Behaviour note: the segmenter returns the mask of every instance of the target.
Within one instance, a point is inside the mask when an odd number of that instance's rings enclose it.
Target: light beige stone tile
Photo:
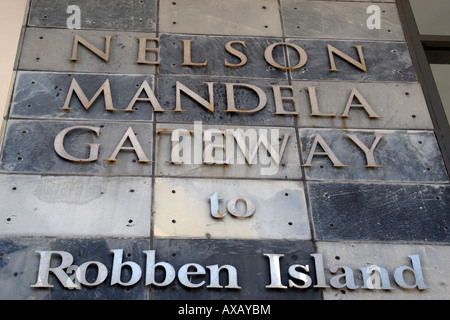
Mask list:
[[[150,233],[151,179],[147,178],[119,177],[56,176],[2,175],[0,179],[0,235],[7,236],[86,237],[148,237]]]
[[[312,38],[351,39],[390,40],[403,41],[404,37],[401,25],[395,4],[381,3],[374,4],[370,3],[324,1],[281,0],[281,10],[283,18],[283,25],[286,37],[293,37]],[[374,21],[372,18],[374,14],[379,14],[379,19],[380,25],[372,28]],[[369,6],[376,6],[369,8]]]
[[[360,300],[364,299],[371,300],[403,300],[450,299],[449,291],[450,281],[448,270],[450,251],[450,246],[402,244],[375,244],[324,242],[318,242],[318,252],[323,254],[327,281],[333,276],[329,271],[331,266],[347,266],[353,269],[356,285],[363,286],[361,271],[357,268],[374,265],[385,268],[389,274],[392,290],[374,289],[358,289],[354,290],[344,289],[324,289],[323,293],[326,300],[355,299]],[[394,281],[394,270],[401,266],[412,267],[410,255],[419,255],[425,284],[429,289],[423,290],[402,288]],[[405,280],[409,285],[413,285],[415,280],[411,271],[404,273]]]
[[[243,239],[294,239],[305,240],[310,238],[310,233],[303,186],[300,182],[289,181],[239,180],[199,179],[176,179],[156,178],[155,183],[155,220],[154,233],[156,237],[183,238]],[[254,202],[255,210],[252,216],[245,218],[238,218],[227,212],[227,205],[229,201],[238,197],[243,197]],[[216,192],[223,200],[219,202],[219,210],[222,215],[227,214],[222,218],[212,217],[210,199]],[[246,208],[243,200],[238,200],[237,205],[238,214],[245,212]]]
[[[162,0],[160,3],[160,19],[159,24],[160,32],[165,33],[211,34],[220,35],[241,35],[264,36],[282,36],[280,15],[277,0],[237,0],[215,1],[192,0],[188,1],[180,0],[176,1],[170,0]]]

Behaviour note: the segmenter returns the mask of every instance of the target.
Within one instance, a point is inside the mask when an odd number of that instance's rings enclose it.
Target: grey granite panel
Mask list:
[[[152,182],[151,178],[131,177],[54,176],[23,175],[4,175],[0,176],[0,203],[2,203],[0,213],[0,233],[4,236],[43,237],[141,237],[150,236],[150,212],[152,193]]]
[[[328,183],[310,182],[308,186],[310,202],[314,223],[316,238],[320,240],[335,240],[406,241],[450,242],[449,220],[450,187],[446,185],[357,184],[353,183]]]
[[[91,100],[104,83],[109,80],[113,104],[115,109],[126,109],[145,80],[153,89],[153,76],[121,75],[79,74],[32,72],[19,71],[17,76],[13,98],[10,111],[10,118],[25,118],[64,119],[106,120],[131,121],[151,121],[153,117],[153,108],[149,102],[137,101],[132,112],[114,111],[105,110],[105,101],[103,93],[96,99],[88,110],[84,108],[76,94],[72,95],[69,106],[71,110],[62,110],[68,96],[71,83],[75,79],[86,96],[88,100]],[[141,95],[145,98],[145,92]]]
[[[367,25],[367,21],[373,14],[373,9],[368,12],[368,7],[374,3],[368,3],[342,2],[338,3],[330,1],[313,1],[291,0],[281,0],[281,9],[285,34],[287,37],[320,38],[349,39],[388,40],[404,40],[404,37],[400,21],[395,4],[377,4],[380,11],[380,29],[370,28]]]
[[[297,80],[345,80],[368,81],[406,81],[413,82],[417,81],[416,75],[414,70],[406,43],[398,42],[362,41],[355,40],[351,41],[323,40],[300,40],[288,39],[288,42],[295,44],[303,48],[308,53],[308,62],[304,67],[297,69],[291,71],[292,79]],[[334,55],[337,69],[342,71],[330,71],[330,61],[327,46],[328,44],[348,55],[360,63],[360,60],[355,45],[363,45],[362,49],[367,69],[367,73],[349,63],[338,56]],[[291,48],[288,49],[289,66],[296,66],[299,60],[298,53]]]
[[[76,239],[25,238],[21,239],[0,239],[1,252],[0,263],[0,278],[3,288],[0,292],[1,299],[8,300],[149,300],[149,293],[143,280],[131,287],[125,287],[118,285],[110,286],[113,257],[111,250],[123,249],[123,261],[133,261],[141,266],[145,266],[145,257],[142,251],[149,250],[150,240],[99,239],[90,239],[82,240]],[[30,288],[36,283],[37,279],[40,257],[36,251],[62,251],[69,252],[74,258],[73,265],[79,266],[83,263],[90,261],[99,261],[107,267],[108,277],[101,285],[94,287],[83,286],[79,289],[65,289],[53,274],[50,274],[49,282],[54,288]],[[94,282],[96,275],[95,267],[91,266],[87,273],[87,281]],[[122,281],[127,281],[131,275],[130,269],[125,266],[122,270]],[[55,254],[51,266],[58,266],[61,262],[61,258]],[[73,271],[67,274],[72,275]]]
[[[22,70],[55,71],[72,73],[77,72],[100,73],[135,74],[144,74],[149,75],[154,74],[155,68],[153,65],[143,64],[137,64],[136,62],[138,55],[138,37],[155,37],[154,33],[142,33],[111,31],[89,30],[75,30],[44,28],[27,28],[25,33],[22,52],[18,68]],[[110,58],[108,63],[89,50],[80,44],[78,50],[78,61],[72,62],[71,60],[75,35],[79,35],[102,51],[105,51],[105,36],[112,36],[111,41]],[[152,53],[148,53],[147,59],[152,59]],[[152,41],[148,41],[148,48],[152,45]]]
[[[294,115],[274,115],[275,109],[275,104],[273,90],[271,85],[288,85],[288,81],[250,80],[243,80],[195,77],[182,77],[160,76],[157,81],[157,96],[163,109],[168,110],[174,110],[176,105],[176,82],[179,82],[187,87],[208,101],[209,101],[208,90],[208,85],[204,82],[214,82],[214,113],[208,110],[190,97],[183,93],[181,95],[181,103],[182,109],[186,112],[169,112],[159,113],[155,116],[158,122],[188,122],[201,121],[206,124],[234,124],[261,125],[294,126]],[[256,92],[251,89],[237,84],[249,84],[254,85],[263,90],[267,99],[267,103],[264,109],[256,112],[248,113],[227,112],[227,92],[225,83],[236,83],[234,91],[236,108],[243,111],[255,109],[259,104],[260,100]],[[286,111],[291,112],[295,111],[295,106],[289,102],[282,103]],[[294,94],[289,91],[289,95]]]
[[[161,74],[171,74],[198,75],[211,77],[215,76],[260,78],[287,79],[287,72],[274,68],[267,63],[264,58],[264,52],[267,46],[274,43],[282,42],[282,38],[264,38],[232,37],[181,35],[161,34],[160,39],[160,53],[161,65],[158,71]],[[231,64],[239,64],[241,60],[227,52],[225,45],[230,41],[241,41],[245,42],[245,48],[237,43],[233,47],[247,56],[247,63],[240,67],[226,67],[223,60],[227,59]],[[192,66],[183,66],[183,40],[192,40],[191,45],[191,58],[193,63],[203,63],[207,61],[206,67]],[[282,46],[277,46],[272,53],[275,60],[282,65],[286,65],[284,51]]]
[[[317,82],[293,81],[295,98],[299,111],[299,126],[304,127],[338,128],[385,129],[427,129],[432,130],[433,126],[421,87],[418,83],[412,83],[350,82],[343,81],[335,82],[329,82],[325,81]],[[362,108],[350,107],[349,117],[341,117],[344,112],[353,89],[356,89],[379,118],[370,118],[368,112]],[[325,116],[311,116],[311,99],[308,87],[316,87],[315,91],[320,112],[327,114],[335,114],[335,117]],[[354,98],[352,103],[359,104],[364,103]]]
[[[312,167],[305,167],[305,174],[308,180],[342,180],[385,181],[448,182],[448,177],[443,162],[442,157],[433,132],[429,131],[396,131],[374,130],[349,130],[327,129],[300,129],[300,137],[302,146],[303,164],[305,164],[310,152],[324,152],[318,143],[316,150],[312,150],[312,145],[318,133],[345,167],[334,167],[328,156],[315,155],[312,160]],[[345,135],[354,134],[369,150],[375,141],[375,135],[383,136],[374,150],[374,157],[376,164],[382,167],[366,168],[367,163],[365,154],[359,146]]]
[[[49,0],[33,0],[31,3],[30,15],[28,24],[31,26],[48,27],[60,27],[64,28],[68,25],[67,21],[74,13],[69,6],[78,6],[80,10],[80,25],[81,29],[100,29],[126,31],[135,31],[156,32],[157,11],[156,7],[157,1],[153,0],[129,0],[125,1],[117,0],[61,0],[57,1]]]
[[[2,171],[11,172],[56,173],[74,173],[108,175],[112,174],[119,175],[136,175],[149,176],[152,172],[152,163],[139,163],[135,151],[123,150],[118,153],[117,162],[103,161],[109,159],[129,128],[133,130],[147,158],[152,159],[153,124],[147,124],[103,122],[105,123],[36,121],[18,120],[10,120],[7,127],[1,163],[0,167]],[[54,141],[59,132],[72,126],[86,126],[99,128],[100,132],[99,136],[87,129],[73,130],[66,135],[64,145],[68,153],[74,157],[85,159],[89,158],[89,144],[100,144],[98,160],[91,162],[79,163],[64,159],[55,152]],[[122,146],[129,147],[129,138]]]
[[[176,240],[154,239],[157,261],[169,261],[177,270],[182,265],[189,262],[197,263],[203,266],[217,264],[221,266],[226,264],[234,266],[237,270],[238,284],[243,289],[221,289],[207,290],[205,286],[195,289],[187,289],[181,286],[172,286],[164,288],[157,288],[152,290],[152,299],[179,299],[188,300],[195,299],[218,300],[228,299],[235,300],[301,300],[305,299],[310,300],[320,299],[320,292],[315,288],[301,289],[291,288],[286,290],[265,288],[270,282],[268,258],[262,254],[284,254],[284,257],[280,258],[280,268],[282,284],[288,287],[288,278],[287,269],[293,264],[310,265],[310,274],[315,284],[315,271],[314,263],[310,255],[313,251],[312,243],[305,241],[263,241],[215,240],[196,240],[182,239]],[[204,279],[207,285],[209,282],[209,277],[205,275]],[[226,283],[226,279],[221,279],[221,283]],[[200,282],[201,278],[193,281]]]

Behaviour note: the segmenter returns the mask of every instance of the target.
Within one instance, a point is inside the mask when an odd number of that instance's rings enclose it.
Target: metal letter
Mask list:
[[[397,284],[403,288],[408,289],[413,289],[417,287],[420,290],[424,290],[430,288],[425,285],[419,255],[411,255],[407,256],[412,260],[412,268],[407,266],[402,266],[398,268],[394,271],[394,278]],[[408,271],[412,272],[415,278],[415,283],[412,285],[407,284],[404,278],[404,271]]]
[[[313,116],[330,117],[334,117],[336,116],[335,112],[331,113],[322,113],[319,109],[318,99],[316,93],[316,88],[318,87],[306,87],[308,90],[310,103],[311,105],[311,112],[309,115]]]
[[[375,134],[375,140],[372,145],[370,149],[368,149],[360,139],[354,134],[346,134],[346,136],[352,140],[365,154],[367,162],[367,166],[366,164],[365,167],[383,167],[378,165],[377,165],[374,158],[374,151],[379,142],[384,135],[381,135]]]
[[[74,92],[85,109],[88,110],[99,96],[103,92],[105,103],[105,110],[111,111],[120,110],[118,109],[114,109],[113,104],[111,91],[109,79],[108,78],[94,95],[90,101],[88,99],[79,85],[75,78],[73,78],[66,98],[65,103],[61,110],[68,110],[73,109],[69,105]]]
[[[283,285],[282,286],[281,279],[280,264],[279,259],[285,255],[282,254],[263,254],[263,255],[268,257],[269,259],[269,265],[271,278],[271,282],[270,285],[266,285],[266,288],[285,289],[289,288]]]
[[[105,50],[104,52],[99,49],[89,42],[80,36],[79,35],[75,35],[73,47],[72,52],[72,57],[68,60],[74,61],[78,61],[78,45],[79,43],[86,47],[88,49],[106,62],[110,61],[109,60],[110,50],[110,45],[112,36],[104,36],[105,38]]]
[[[220,286],[219,279],[219,273],[222,269],[226,269],[228,272],[228,285],[224,288],[231,289],[241,289],[237,282],[237,271],[235,267],[230,265],[224,265],[219,268],[219,266],[217,265],[213,265],[211,266],[207,266],[207,267],[210,271],[210,285],[207,286],[207,288],[223,288],[223,286]]]
[[[110,250],[114,255],[113,261],[113,265],[111,279],[111,286],[117,284],[124,286],[131,286],[135,284],[141,279],[142,271],[138,264],[132,261],[122,262],[123,253],[123,249],[119,249],[117,250]],[[127,266],[131,268],[131,277],[129,281],[125,283],[121,281],[121,273],[124,266]]]
[[[315,288],[329,288],[329,287],[326,283],[325,273],[324,270],[325,270],[323,260],[323,256],[320,252],[315,254],[311,254],[315,262],[315,269],[316,273],[317,283],[314,287]]]
[[[368,114],[370,118],[380,118],[371,107],[365,99],[359,92],[356,88],[353,88],[353,89],[349,97],[347,104],[343,113],[340,117],[350,117],[348,113],[351,107],[356,107],[360,108],[362,107]],[[352,104],[352,103],[355,97],[359,102],[359,104]]]
[[[154,111],[159,112],[164,112],[167,110],[162,109],[153,91],[147,81],[148,80],[144,80],[142,84],[131,101],[127,108],[126,108],[122,111],[134,111],[133,108],[136,102],[139,101],[148,101],[152,106]],[[139,98],[143,90],[147,96],[147,98]]]
[[[146,270],[146,276],[145,285],[167,286],[173,282],[176,276],[175,270],[172,265],[166,262],[162,262],[156,263],[155,250],[149,250],[147,251],[142,251],[147,255]],[[165,272],[165,277],[164,281],[160,282],[161,283],[156,282],[155,277],[156,273],[155,269],[158,267],[163,268]]]
[[[191,57],[191,42],[194,40],[187,40],[181,39],[180,41],[184,42],[183,43],[184,53],[184,57],[183,62],[181,65],[187,66],[202,67],[206,67],[207,63],[207,59],[205,62],[201,63],[196,63],[192,62]]]
[[[138,158],[138,162],[143,163],[153,162],[150,160],[148,160],[141,146],[138,141],[136,136],[132,128],[130,127],[129,127],[121,140],[118,145],[109,159],[105,159],[104,161],[109,161],[114,162],[118,161],[117,158],[118,153],[122,150],[131,150],[135,152],[137,154]],[[129,139],[131,143],[132,147],[127,147],[123,146],[127,139]]]
[[[90,146],[90,153],[89,158],[85,159],[79,158],[74,157],[67,153],[64,147],[64,139],[67,133],[73,130],[86,129],[95,132],[98,137],[100,133],[100,128],[95,127],[83,126],[75,126],[64,129],[55,137],[54,144],[54,148],[57,154],[61,157],[67,160],[77,162],[90,162],[98,160],[98,152],[100,144],[92,144],[88,143],[87,145]]]
[[[267,97],[264,91],[260,88],[254,85],[241,83],[223,83],[226,85],[227,99],[227,108],[224,112],[234,112],[247,113],[251,113],[259,111],[265,107],[267,103]],[[234,88],[236,86],[241,86],[249,88],[253,90],[257,94],[259,99],[259,103],[257,107],[251,110],[238,110],[235,105]]]
[[[320,156],[327,156],[332,162],[334,167],[346,167],[346,165],[343,165],[328,145],[320,135],[321,134],[317,133],[314,140],[310,153],[305,164],[301,166],[309,167],[313,166],[311,162],[312,162],[313,156],[317,155]],[[317,152],[315,151],[317,147],[318,143],[320,146],[324,151],[325,152]]]
[[[297,45],[296,45],[292,43],[282,42],[277,42],[279,43],[274,43],[268,46],[265,51],[264,54],[265,60],[272,66],[279,69],[290,70],[292,70],[297,69],[302,67],[307,63],[308,57],[308,56],[305,50]],[[292,67],[288,67],[282,66],[276,62],[273,58],[273,49],[279,45],[284,45],[289,46],[295,49],[299,55],[300,60],[299,62],[296,66]]]
[[[274,97],[276,112],[272,114],[290,114],[294,115],[298,114],[298,112],[296,104],[293,96],[285,97],[284,98],[281,94],[281,88],[289,89],[292,94],[293,90],[293,86],[288,86],[272,85]],[[295,111],[285,111],[283,105],[283,100],[291,100],[295,107]]]
[[[390,284],[389,275],[386,269],[375,265],[372,265],[368,267],[364,267],[358,268],[361,270],[363,277],[363,281],[364,285],[360,288],[367,289],[374,289],[393,290]]]
[[[362,45],[357,45],[353,46],[356,47],[361,62],[359,62],[354,59],[348,55],[328,44],[328,46],[327,44],[328,50],[331,68],[329,71],[341,71],[336,68],[335,62],[333,54],[335,54],[342,58],[356,67],[360,69],[365,72],[367,72],[367,68],[365,64],[364,56],[362,50]]]
[[[296,270],[297,268],[301,268],[305,270],[307,272],[309,272],[309,265],[304,266],[302,265],[293,265],[289,267],[288,271],[290,276],[294,278],[304,282],[304,284],[303,285],[299,285],[295,284],[292,280],[289,280],[289,287],[294,287],[298,288],[303,289],[310,287],[312,283],[312,279],[306,274],[303,273]]]
[[[222,218],[226,216],[227,214],[226,212],[223,214],[220,213],[219,205],[219,201],[222,201],[223,199],[224,198],[220,198],[218,192],[215,192],[210,198],[210,211],[211,215],[215,218]]]
[[[213,87],[215,83],[213,82],[204,82],[208,85],[208,89],[209,101],[206,100],[202,97],[181,83],[177,81],[176,84],[176,108],[174,111],[180,112],[182,111],[186,111],[181,109],[181,91],[182,91],[194,100],[210,111],[214,113],[214,94]]]
[[[99,262],[95,261],[90,261],[81,265],[76,271],[76,279],[82,284],[86,286],[90,286],[90,287],[99,285],[105,281],[107,277],[108,273],[107,269],[105,265]],[[98,272],[96,280],[94,282],[90,283],[86,280],[86,273],[87,269],[91,264],[95,264],[97,266]]]
[[[245,65],[247,62],[247,57],[241,52],[235,49],[231,46],[233,43],[237,43],[242,45],[245,49],[245,42],[243,41],[230,41],[226,43],[225,47],[227,51],[240,59],[242,61],[238,64],[230,64],[225,58],[225,66],[230,67],[239,67]]]
[[[263,144],[275,163],[279,166],[285,150],[288,141],[291,134],[289,133],[285,133],[281,147],[279,152],[277,152],[270,142],[268,138],[263,129],[259,129],[259,135],[257,135],[255,130],[251,129],[247,129],[243,137],[244,132],[241,128],[236,130],[227,130],[227,135],[233,134],[234,137],[238,146],[245,158],[245,159],[250,166],[256,157],[257,152],[261,144]],[[250,154],[249,148],[252,144],[252,141],[256,143],[252,153]],[[246,137],[249,137],[249,144],[247,147],[246,141]]]
[[[151,48],[147,47],[147,41],[154,41],[158,43],[159,45],[159,38],[145,37],[138,37],[139,42],[138,53],[138,59],[135,63],[143,64],[158,65],[160,64],[160,60],[158,58],[159,52],[159,48]],[[146,55],[148,51],[153,52],[154,52],[157,58],[157,61],[150,61],[146,59]]]
[[[253,201],[250,200],[246,198],[241,197],[237,197],[227,202],[227,209],[229,213],[238,218],[247,218],[251,216],[255,213],[256,207]],[[240,200],[244,201],[246,205],[246,209],[245,213],[241,214],[238,213],[236,207],[237,201],[238,201]]]
[[[337,289],[346,287],[349,289],[354,290],[359,288],[359,286],[355,284],[354,279],[353,271],[350,267],[342,266],[335,266],[330,268],[330,272],[334,274],[340,269],[344,269],[344,273],[336,276],[330,279],[330,284],[333,288],[337,288]],[[340,280],[342,278],[346,279],[345,280],[344,284],[343,282],[342,284]]]
[[[200,283],[196,284],[192,283],[191,280],[191,276],[201,275],[205,275],[206,274],[206,270],[200,265],[198,264],[193,263],[184,265],[179,269],[178,274],[178,278],[181,283],[185,286],[191,288],[197,288],[205,284],[205,281],[201,281]],[[195,271],[188,271],[190,267],[195,268]]]
[[[50,285],[48,281],[50,272],[52,272],[57,278],[64,287],[69,289],[73,289],[77,288],[77,285],[71,281],[69,277],[63,269],[68,268],[73,262],[73,257],[70,253],[62,251],[35,251],[40,254],[40,261],[37,282],[33,285],[30,286],[33,288],[53,288],[53,285]],[[61,256],[62,260],[60,265],[57,267],[50,268],[51,259],[53,254]]]

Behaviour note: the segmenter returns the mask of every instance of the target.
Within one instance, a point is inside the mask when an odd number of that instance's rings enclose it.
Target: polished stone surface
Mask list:
[[[319,81],[314,82],[298,81],[293,81],[295,99],[299,112],[298,122],[300,127],[309,127],[353,129],[434,129],[421,87],[418,83],[406,83],[398,82],[394,84],[387,82],[359,82],[341,81],[337,82]],[[354,88],[366,101],[368,105],[375,113],[378,118],[370,118],[368,111],[359,107],[351,107],[348,113],[349,117],[342,117]],[[320,112],[324,114],[333,114],[336,116],[311,116],[311,99],[308,87],[316,87],[315,92]],[[364,103],[353,98],[352,104],[359,104]]]
[[[390,283],[393,289],[389,291],[380,289],[368,290],[352,290],[346,289],[336,290],[324,289],[323,294],[325,300],[448,300],[450,279],[445,267],[449,264],[450,250],[449,246],[435,245],[403,244],[391,244],[348,242],[325,242],[319,241],[317,245],[319,251],[329,258],[324,260],[325,269],[335,265],[346,265],[354,269],[355,279],[359,286],[363,286],[361,274],[358,268],[368,266],[378,266],[386,269],[390,274]],[[429,288],[425,290],[411,289],[402,289],[396,285],[392,274],[397,267],[404,266],[412,267],[408,255],[419,255],[425,284]],[[403,273],[409,284],[413,285],[415,280],[411,271]],[[375,282],[379,281],[379,277],[375,276]]]
[[[163,34],[160,35],[160,52],[161,64],[159,69],[157,70],[159,74],[168,75],[174,74],[183,75],[195,75],[212,77],[217,76],[227,77],[252,78],[267,78],[272,79],[287,80],[287,72],[270,66],[264,59],[264,52],[267,47],[273,43],[282,42],[282,38],[265,37],[223,36],[209,36],[174,34]],[[245,43],[245,47],[239,44],[234,44],[233,48],[242,53],[247,57],[247,63],[239,67],[229,67],[225,66],[225,58],[231,64],[240,64],[241,60],[227,51],[225,45],[231,41],[241,41]],[[193,63],[206,63],[206,66],[194,66],[182,65],[184,54],[184,46],[182,40],[191,40],[191,59]],[[284,50],[281,46],[277,46],[273,51],[273,56],[275,60],[282,65],[286,65],[285,60]]]
[[[334,167],[329,157],[325,155],[314,155],[311,162],[312,167],[305,167],[305,174],[308,180],[336,180],[371,181],[376,182],[380,181],[443,182],[448,182],[448,178],[439,148],[433,131],[376,130],[351,130],[329,129],[299,129],[302,148],[303,164],[306,164],[308,157],[312,152],[317,153],[324,152],[319,143],[315,151],[311,149],[318,133],[331,149],[338,159],[345,167]],[[365,152],[347,136],[349,134],[355,135],[369,150],[374,143],[377,135],[382,136],[374,150],[374,159],[377,167],[368,168]]]
[[[338,241],[342,240],[375,241],[403,241],[436,242],[446,243],[450,242],[450,234],[448,230],[450,222],[449,214],[450,189],[448,185],[371,184],[355,183],[327,183],[312,182],[308,184],[310,203],[314,224],[315,235],[318,240],[327,240]]]
[[[417,78],[413,67],[407,45],[403,42],[392,42],[349,40],[345,41],[341,40],[310,40],[288,39],[287,42],[297,45],[304,49],[308,55],[308,62],[304,67],[290,71],[293,80],[327,80],[384,81],[395,82],[399,81],[416,82]],[[330,45],[350,56],[358,62],[361,62],[355,45],[361,45],[367,69],[366,73],[338,56],[334,55],[335,58],[336,68],[341,71],[330,71],[331,66],[327,46]],[[293,67],[297,65],[299,61],[299,54],[291,48],[288,48],[288,53],[289,65]]]
[[[126,31],[136,31],[155,32],[157,20],[157,1],[153,0],[129,0],[125,1],[117,0],[61,0],[57,1],[49,0],[33,0],[31,3],[31,8],[28,26],[60,28],[73,27],[72,17],[75,13],[71,6],[77,6],[80,11],[80,23],[79,27],[82,29],[96,29]],[[122,13],[117,16],[117,12]]]
[[[152,182],[151,178],[116,177],[58,176],[19,175],[0,175],[1,204],[0,221],[0,232],[3,236],[16,237],[107,237],[149,237],[151,221],[149,210],[152,200]]]
[[[375,28],[369,29],[367,22],[369,19],[369,26],[374,23],[370,17],[375,13],[369,6],[374,4],[370,3],[340,2],[338,8],[334,2],[327,1],[281,0],[281,6],[284,30],[287,37],[297,37],[318,39],[320,38],[353,39],[383,40],[404,41],[404,36],[400,21],[395,4],[387,4],[383,3],[377,4],[380,16],[380,29]]]
[[[218,35],[240,35],[263,36],[282,36],[282,27],[277,0],[230,0],[217,2],[197,0],[183,1],[161,0],[159,9],[160,23],[159,27],[161,32],[166,33],[211,34]]]
[[[117,162],[105,161],[110,158],[130,127],[134,130],[137,139],[148,160],[152,159],[153,124],[121,123],[109,122],[100,123],[82,122],[10,120],[6,132],[0,167],[3,172],[53,173],[68,174],[72,173],[79,174],[110,175],[129,175],[150,176],[152,172],[152,162],[141,163],[133,150],[123,150],[118,153]],[[63,130],[75,126],[86,126],[98,128],[100,133],[98,137],[88,129],[71,130],[65,137],[64,144],[66,151],[74,157],[85,159],[89,157],[90,153],[88,144],[100,144],[97,161],[80,163],[64,159],[55,152],[54,141],[57,135]],[[130,147],[128,137],[122,147]]]
[[[288,181],[271,181],[200,179],[168,179],[158,178],[155,182],[155,219],[154,223],[155,237],[172,238],[251,239],[259,240],[272,239],[310,240],[309,222],[303,186],[300,182]],[[246,198],[254,204],[255,210],[251,217],[241,218],[232,215],[227,209],[227,204],[235,198]],[[213,217],[211,213],[211,203],[210,198],[216,191],[221,199],[218,207],[220,215],[226,215],[222,218]],[[248,208],[242,199],[237,202],[237,214],[243,214]]]
[[[0,279],[5,289],[0,292],[0,297],[5,300],[149,300],[149,292],[142,281],[135,285],[129,290],[119,285],[111,286],[112,255],[111,250],[124,249],[123,261],[132,260],[141,266],[145,265],[145,256],[142,251],[149,250],[150,244],[149,240],[139,239],[134,240],[114,239],[105,238],[101,239],[39,238],[17,238],[15,239],[1,239]],[[40,257],[36,251],[62,251],[69,252],[74,258],[73,264],[77,266],[89,261],[98,261],[104,264],[108,270],[108,276],[104,283],[94,289],[87,287],[71,290],[65,289],[52,273],[48,281],[54,288],[31,288],[31,285],[36,284]],[[131,275],[130,269],[125,266],[122,270],[122,281],[128,281]],[[93,266],[91,271],[87,271],[87,280],[91,283],[95,281],[96,274]],[[61,262],[61,258],[55,256],[53,260],[57,267]],[[74,271],[68,271],[68,275],[74,277]]]
[[[181,95],[181,107],[184,112],[166,112],[157,114],[155,119],[159,122],[192,123],[195,121],[201,121],[205,124],[230,125],[238,125],[243,124],[250,125],[295,126],[295,115],[275,115],[275,103],[273,90],[271,86],[276,85],[285,86],[290,85],[285,81],[242,79],[238,80],[229,78],[224,79],[220,78],[185,77],[159,76],[157,82],[157,96],[163,109],[168,110],[175,110],[176,102],[176,82],[179,82],[187,87],[209,102],[208,87],[207,83],[214,83],[213,97],[214,101],[214,112],[210,111],[189,96],[182,92]],[[242,85],[250,85],[255,86],[264,91],[264,96],[267,100],[265,107],[259,111],[249,113],[237,112],[226,112],[228,104],[226,83],[235,83],[234,91],[235,105],[238,110],[243,111],[250,111],[257,108],[260,102],[260,98],[254,90]],[[290,102],[283,102],[285,112],[295,112],[297,107]],[[290,96],[294,93],[289,92]]]
[[[47,28],[30,28],[26,29],[23,43],[23,47],[21,57],[18,68],[21,70],[54,71],[72,73],[76,72],[101,73],[134,74],[141,74],[150,75],[154,74],[155,66],[147,64],[139,64],[135,62],[138,56],[138,37],[146,37],[155,38],[155,33],[147,33],[93,30],[74,30]],[[103,52],[105,52],[105,36],[111,36],[111,44],[109,62],[105,61],[89,50],[82,45],[79,45],[78,52],[78,61],[71,61],[75,35],[79,35]],[[147,60],[155,60],[154,53],[147,53]],[[148,47],[155,46],[154,42],[148,40]]]
[[[104,92],[97,98],[87,110],[83,107],[77,94],[73,94],[69,104],[70,110],[63,110],[72,81],[76,80],[88,100],[91,100],[107,79],[110,85],[113,107],[117,109],[125,109],[131,102],[145,80],[153,89],[153,76],[88,74],[72,74],[40,72],[28,72],[20,71],[17,77],[13,99],[10,112],[10,118],[27,118],[56,119],[63,120],[68,119],[133,121],[153,121],[153,107],[148,101],[138,101],[134,104],[132,112],[116,111],[105,110],[105,103]],[[145,92],[140,96],[145,97]]]

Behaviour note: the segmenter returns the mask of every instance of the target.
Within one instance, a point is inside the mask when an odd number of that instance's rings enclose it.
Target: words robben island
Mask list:
[[[37,251],[40,256],[39,270],[36,283],[30,287],[37,288],[54,288],[50,281],[50,275],[54,276],[65,289],[78,289],[81,285],[93,288],[104,283],[110,274],[110,286],[116,285],[128,287],[136,284],[145,277],[145,286],[164,287],[171,285],[177,279],[182,286],[189,288],[226,289],[240,290],[238,270],[234,265],[209,265],[205,267],[197,263],[187,263],[180,267],[177,272],[170,262],[156,262],[156,250],[144,250],[146,264],[144,272],[140,265],[132,261],[123,261],[123,249],[111,250],[113,257],[112,266],[110,272],[104,263],[97,261],[88,261],[79,266],[73,265],[74,258],[69,252],[61,251]],[[290,265],[287,270],[282,270],[280,261],[285,254],[272,254],[264,253],[264,257],[268,261],[266,269],[269,275],[270,283],[264,283],[266,289],[285,289],[330,288],[340,289],[345,288],[353,290],[360,289],[371,289],[394,290],[388,270],[377,265],[363,266],[354,272],[352,268],[344,265],[333,266],[327,270],[324,266],[324,259],[321,253],[310,254],[313,261],[311,267],[308,263],[304,265],[296,264]],[[423,274],[419,255],[410,255],[411,266],[400,266],[393,271],[394,282],[402,289],[416,289],[421,290],[428,289]],[[251,270],[255,269],[247,263],[246,269]],[[66,270],[70,270],[74,273],[70,277]],[[55,265],[56,260],[60,260],[59,265]],[[334,275],[327,281],[330,274]],[[52,268],[52,258],[54,261]]]

